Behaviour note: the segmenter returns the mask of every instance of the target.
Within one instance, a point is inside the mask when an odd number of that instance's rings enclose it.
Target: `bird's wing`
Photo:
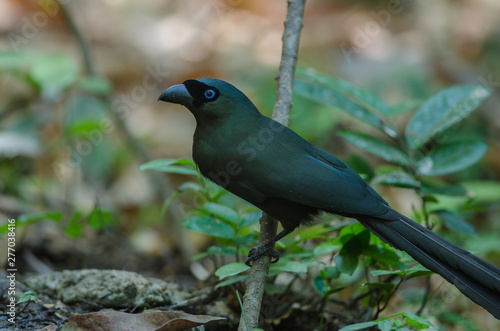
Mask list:
[[[295,202],[301,202],[320,209],[336,213],[351,215],[360,215],[383,216],[392,211],[392,210],[380,195],[376,192],[354,171],[337,158],[323,150],[315,147],[309,155],[297,161],[297,170],[294,174],[293,179],[293,186],[297,193]]]
[[[270,157],[266,160],[266,164],[253,164],[251,169],[260,175],[247,177],[252,181],[244,181],[240,183],[253,192],[265,192],[265,196],[269,198],[281,198],[329,212],[345,215],[368,215],[391,219],[393,211],[379,194],[374,191],[358,174],[333,155],[312,145],[306,149],[293,147],[286,153],[269,153]],[[278,168],[274,165],[282,165]]]

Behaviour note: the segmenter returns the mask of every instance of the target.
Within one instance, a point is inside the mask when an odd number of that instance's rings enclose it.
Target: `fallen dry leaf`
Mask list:
[[[138,331],[178,331],[187,329],[202,325],[206,325],[213,322],[226,320],[222,317],[203,315],[193,315],[185,313],[181,311],[149,311],[139,314],[133,314],[115,311],[116,310],[103,310],[95,313],[77,314],[69,316],[68,323],[63,327],[62,331],[76,330],[83,331],[110,331],[115,330]]]

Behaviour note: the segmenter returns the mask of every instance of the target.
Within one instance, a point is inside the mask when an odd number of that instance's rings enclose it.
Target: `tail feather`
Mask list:
[[[393,221],[382,220],[374,217],[364,216],[358,219],[362,224],[385,242],[392,246],[405,251],[424,266],[430,270],[440,275],[455,286],[464,294],[476,303],[488,310],[495,318],[500,319],[500,268],[496,267],[434,233],[403,215],[399,215],[401,219]]]

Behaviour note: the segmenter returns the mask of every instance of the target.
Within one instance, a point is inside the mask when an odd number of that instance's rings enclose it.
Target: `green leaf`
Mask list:
[[[178,197],[180,193],[179,191],[175,191],[163,202],[161,211],[161,215],[164,216],[165,216],[172,201]]]
[[[339,244],[336,238],[334,238],[331,240],[323,242],[315,247],[312,253],[316,256],[329,254],[339,250],[343,246]]]
[[[193,261],[195,261],[205,257],[209,255],[209,253],[207,252],[202,252],[197,254],[196,254],[190,259]]]
[[[345,244],[355,236],[363,233],[365,235],[369,235],[362,240],[367,244],[370,238],[368,230],[360,223],[356,222],[352,224],[344,227],[339,233],[338,238],[343,244]]]
[[[395,251],[386,247],[382,245],[370,245],[364,248],[363,247],[363,252],[372,257],[392,267],[401,269],[405,267],[401,263],[399,255]]]
[[[291,243],[288,245],[284,247],[289,248],[290,248],[291,251],[286,254],[286,258],[291,259],[296,259],[300,260],[308,267],[315,265],[322,264],[320,260],[316,259],[311,259],[311,257],[313,257],[312,253],[310,250],[306,250],[300,245],[299,245]]]
[[[471,251],[473,251],[479,255],[485,255],[489,253],[494,255],[500,253],[498,242],[498,237],[497,233],[490,231],[490,233],[482,233],[481,237],[477,236],[473,237],[466,242],[466,247],[463,247]]]
[[[436,185],[428,183],[423,183],[422,187],[422,191],[426,194],[434,194],[452,196],[463,196],[467,194],[467,190],[462,186],[458,185]]]
[[[180,174],[185,175],[199,176],[199,172],[197,170],[184,167],[174,166],[170,166],[168,167],[164,167],[161,171],[163,172]]]
[[[372,181],[371,184],[381,184],[391,186],[414,189],[419,187],[419,183],[412,175],[402,171],[393,171],[389,173],[377,174]]]
[[[391,111],[388,105],[376,95],[369,91],[360,87],[338,78],[323,74],[313,69],[297,69],[297,76],[307,79],[319,85],[342,92],[345,95],[365,106],[369,110],[385,116],[389,116]]]
[[[276,263],[271,265],[270,270],[274,272],[275,273],[287,272],[296,273],[298,274],[307,272],[307,265],[303,263],[289,260],[287,259],[281,259]]]
[[[380,322],[372,321],[370,322],[366,322],[354,324],[339,329],[339,331],[347,331],[364,330],[369,328],[378,324]]]
[[[406,312],[402,314],[406,319],[406,323],[412,327],[416,328],[417,330],[421,330],[430,328],[431,327],[435,328],[435,327],[432,323],[425,319],[419,316]]]
[[[466,168],[478,162],[485,154],[487,150],[487,145],[481,141],[465,141],[441,146],[439,147],[430,154],[417,162],[418,171],[422,174],[432,176],[443,175],[453,173]]]
[[[176,191],[181,192],[187,191],[188,190],[198,192],[203,191],[203,187],[199,184],[194,182],[185,182],[176,189]]]
[[[233,284],[244,280],[248,278],[250,276],[248,275],[238,275],[240,276],[233,277],[225,280],[221,282],[215,286],[215,289]]]
[[[325,278],[319,275],[314,278],[313,283],[316,289],[322,294],[324,294],[327,290],[328,287],[329,289],[329,285],[326,281]]]
[[[43,96],[52,99],[58,96],[61,91],[75,83],[78,75],[78,69],[75,61],[71,58],[65,55],[59,54],[42,56],[34,62],[28,73],[31,80],[40,88]]]
[[[369,181],[373,178],[374,174],[374,172],[369,162],[368,162],[363,158],[360,156],[355,154],[351,154],[349,158],[346,162],[348,165],[350,167],[362,176],[364,180]]]
[[[15,222],[16,227],[19,226],[32,224],[40,221],[44,221],[48,220],[58,222],[62,221],[62,213],[58,211],[43,211],[45,212],[40,212],[27,214],[23,214],[18,217]],[[0,234],[7,232],[9,223],[5,221],[0,227]]]
[[[0,71],[20,71],[28,66],[38,55],[33,53],[23,52],[0,52]]]
[[[18,221],[22,224],[27,223],[31,223],[43,220],[51,220],[59,222],[62,218],[62,213],[57,211],[46,211],[42,212],[29,214],[24,214],[20,216]]]
[[[375,95],[361,88],[342,80],[325,75],[313,70],[300,70],[294,85],[294,91],[303,96],[317,102],[338,108],[363,121],[381,130],[392,137],[396,137],[396,131],[383,118],[391,113],[388,104],[386,104]]]
[[[78,86],[82,89],[86,91],[94,93],[98,95],[109,95],[112,89],[111,82],[103,77],[95,76],[85,76],[78,81]]]
[[[67,227],[66,230],[67,235],[71,237],[76,238],[82,233],[83,229],[80,219],[81,214],[79,211],[75,211],[77,212],[74,212],[70,219]]]
[[[181,224],[188,229],[200,232],[216,237],[228,239],[234,239],[235,232],[233,228],[227,224],[219,220],[212,217],[206,216],[192,216],[183,220]]]
[[[470,320],[469,318],[452,313],[450,312],[444,311],[440,313],[440,319],[443,322],[447,323],[452,322],[449,324],[456,325],[458,327],[462,326],[460,327],[464,330],[469,331],[482,331],[483,329],[477,323]]]
[[[90,131],[102,131],[101,120],[96,117],[93,118],[89,116],[88,117],[80,119],[68,124],[66,132],[76,137],[84,139],[86,138]]]
[[[336,265],[340,271],[349,275],[353,275],[353,274],[356,269],[358,265],[358,254],[354,254],[350,252],[347,252],[343,249],[342,248],[338,255],[335,256],[334,260]]]
[[[236,253],[236,249],[235,247],[221,246],[210,246],[207,250],[208,253],[216,255],[225,256],[225,255],[234,256]]]
[[[258,238],[257,234],[253,233],[246,235],[242,235],[240,234],[237,236],[235,241],[236,245],[241,247],[255,245],[258,239]]]
[[[406,127],[405,134],[408,145],[415,150],[419,148],[437,134],[445,130],[461,120],[476,108],[490,95],[491,91],[487,88],[481,85],[467,85],[463,86],[454,86],[442,90],[425,102],[414,114]]]
[[[409,269],[404,271],[403,274],[404,279],[407,280],[414,278],[429,276],[433,274],[434,273],[423,266],[419,264],[416,265]]]
[[[500,199],[500,182],[494,181],[469,181],[461,183],[468,191],[472,192],[475,201],[486,202],[498,202]]]
[[[410,163],[409,157],[403,152],[396,148],[365,134],[349,131],[341,131],[337,133],[348,142],[353,145],[361,149],[384,159],[388,161],[396,163],[402,165],[409,165]]]
[[[243,216],[239,222],[239,227],[242,228],[250,226],[255,224],[259,222],[260,216],[261,218],[262,212],[260,211],[256,211],[247,214]]]
[[[366,228],[359,223],[355,223],[341,230],[338,237],[339,241],[344,244],[339,253],[335,258],[338,267],[341,271],[352,275],[358,264],[359,255],[362,254],[369,245],[371,234]]]
[[[393,271],[391,270],[371,270],[370,273],[371,275],[376,277],[377,276],[394,275],[392,274],[400,275],[404,274],[404,271],[398,270]]]
[[[452,212],[447,210],[438,210],[434,212],[448,228],[458,232],[475,235],[477,233],[474,227],[458,216]]]
[[[207,213],[221,220],[223,220],[232,223],[237,223],[239,217],[236,211],[235,211],[229,207],[220,204],[209,202],[208,202],[203,205],[202,212]]]
[[[431,194],[427,194],[422,196],[422,200],[425,202],[431,202],[438,203],[439,201],[436,197]]]
[[[329,266],[321,270],[321,274],[328,279],[337,278],[339,277],[341,272],[339,270],[336,266]]]
[[[197,183],[191,182],[185,182],[177,188],[175,192],[174,192],[166,199],[162,205],[161,215],[163,216],[165,215],[173,200],[177,198],[181,193],[187,190],[191,190],[197,192],[203,191],[203,187]]]
[[[347,287],[345,286],[337,286],[339,287],[332,288],[327,290],[324,294],[325,295],[329,295],[340,291],[345,289]]]
[[[341,93],[316,85],[312,83],[296,79],[294,85],[294,91],[303,96],[312,100],[344,111],[364,122],[373,126],[383,131],[382,120],[364,108],[341,94]]]
[[[390,283],[365,283],[364,286],[367,286],[373,288],[379,289],[388,293],[392,292],[394,290],[395,286],[394,284]]]
[[[104,210],[96,209],[94,210],[93,210],[89,216],[88,221],[88,225],[93,228],[96,229],[101,229],[106,225],[110,224],[112,221],[112,216],[110,212]]]
[[[69,98],[66,104],[65,128],[68,133],[71,133],[78,137],[83,138],[91,142],[94,146],[98,146],[105,138],[105,130],[103,127],[102,121],[107,111],[107,106],[103,101],[103,100],[93,95],[81,93],[72,93]],[[90,131],[96,132],[92,134]]]
[[[165,172],[169,173],[173,173],[189,175],[200,177],[200,175],[196,168],[195,164],[191,160],[185,159],[158,159],[146,163],[140,166],[140,171],[149,170],[153,170]]]
[[[380,330],[381,331],[392,331],[392,323],[388,320],[384,320],[378,323],[378,327]]]
[[[197,167],[193,161],[186,159],[182,158],[180,159],[159,159],[148,162],[142,165],[141,164],[140,170],[149,170],[147,169],[160,170],[160,172],[162,168],[165,167],[172,165],[185,165],[193,168]]]
[[[250,267],[243,263],[235,262],[236,263],[231,263],[223,266],[218,269],[215,271],[215,275],[221,279],[221,280],[227,277],[233,276],[243,272],[249,269]]]
[[[422,104],[422,100],[416,99],[406,99],[391,107],[390,112],[391,110],[391,116],[396,116],[403,113],[410,111],[417,108],[418,107]]]
[[[21,295],[21,296],[17,302],[18,304],[21,303],[29,301],[30,302],[38,303],[42,302],[36,297],[36,292],[32,290],[29,291],[25,292]]]
[[[321,236],[325,234],[329,237],[331,232],[337,229],[336,227],[327,227],[323,224],[316,224],[318,225],[313,225],[305,227],[301,227],[297,232],[296,230],[296,235],[295,237],[297,238],[296,242],[302,241],[310,239],[320,238]]]

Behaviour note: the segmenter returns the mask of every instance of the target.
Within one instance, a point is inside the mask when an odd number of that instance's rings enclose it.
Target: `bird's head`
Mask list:
[[[242,92],[232,85],[224,81],[212,78],[200,78],[193,80],[194,79],[187,80],[180,84],[172,86],[164,91],[157,100],[184,105],[189,109],[197,119],[221,118],[233,114],[243,115],[244,113],[260,114],[253,104]]]

